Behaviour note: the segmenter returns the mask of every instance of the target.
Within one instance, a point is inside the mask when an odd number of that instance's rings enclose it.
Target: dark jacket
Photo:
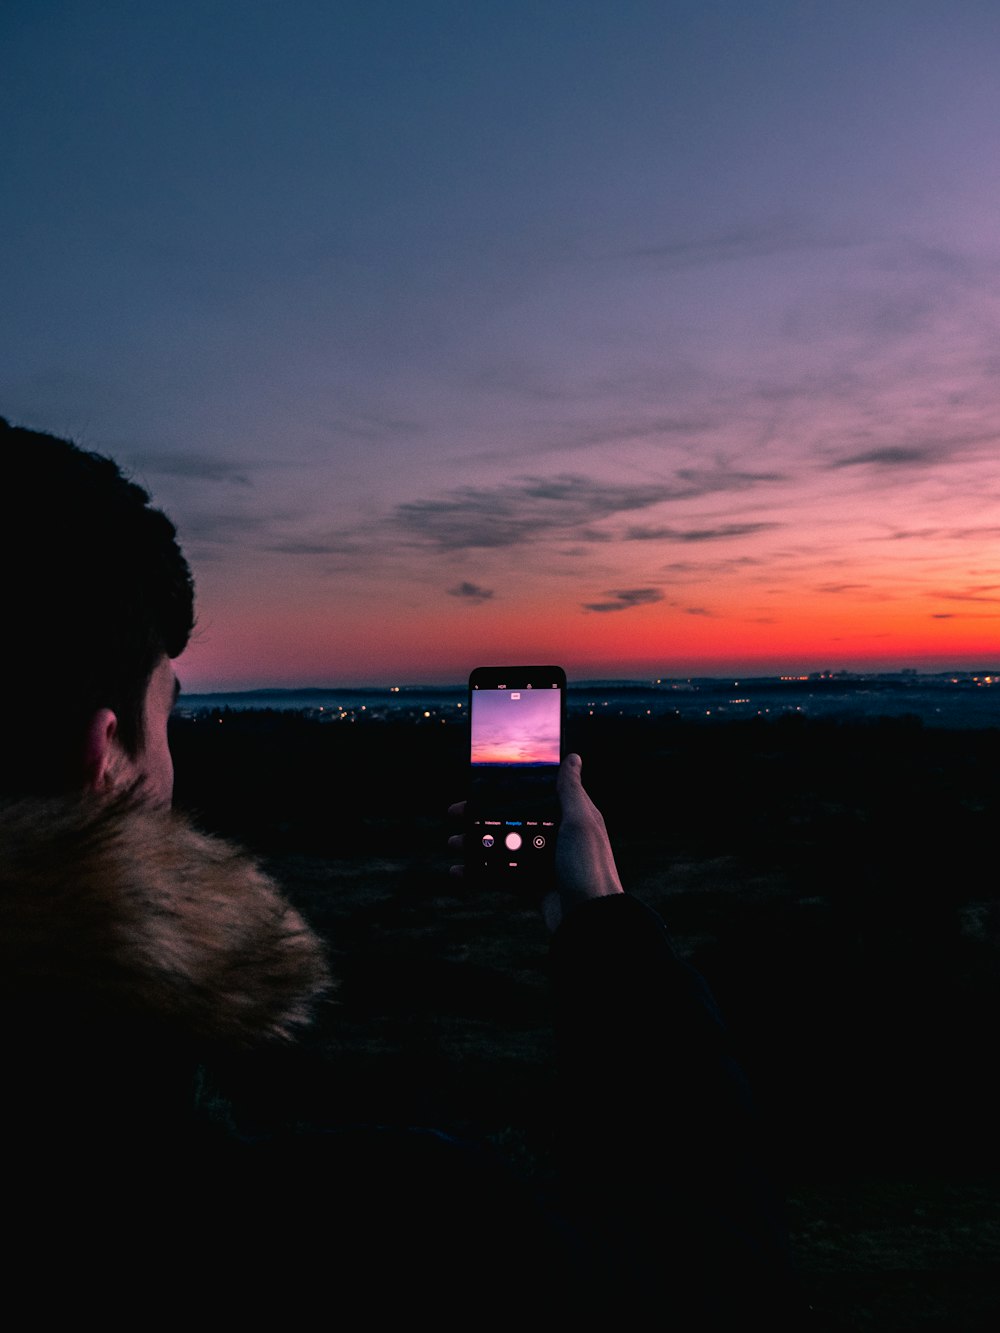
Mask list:
[[[574,909],[553,939],[552,968],[562,1080],[558,1116],[559,1178],[544,1197],[481,1149],[432,1130],[348,1126],[246,1138],[197,1112],[196,1080],[213,1053],[292,1042],[331,985],[319,942],[255,863],[226,843],[204,836],[179,817],[125,800],[21,802],[0,812],[0,979],[8,1020],[8,1081],[2,1126],[19,1239],[6,1253],[8,1284],[23,1282],[59,1316],[106,1291],[109,1275],[157,1292],[160,1309],[200,1309],[218,1319],[265,1314],[302,1323],[315,1300],[371,1317],[423,1311],[448,1324],[533,1315],[632,1318],[660,1309],[674,1328],[728,1327],[752,1309],[781,1328],[791,1292],[780,1215],[760,1161],[752,1104],[715,1008],[700,978],[676,958],[659,918],[629,896],[595,901]]]

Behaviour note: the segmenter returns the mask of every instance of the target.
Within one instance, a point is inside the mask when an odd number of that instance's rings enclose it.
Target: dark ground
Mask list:
[[[1000,910],[996,855],[1000,815],[1000,730],[948,732],[906,718],[854,724],[788,719],[709,724],[582,717],[570,719],[570,744],[584,756],[584,780],[606,817],[625,885],[662,914],[679,948],[708,978],[731,1025],[773,1131],[799,1262],[815,1304],[862,1330],[993,1330],[1000,1314],[1000,1145],[994,1072],[1000,1011]],[[533,908],[500,896],[470,896],[448,874],[445,809],[462,791],[467,734],[455,724],[325,723],[280,713],[227,713],[174,723],[178,799],[205,827],[238,838],[264,858],[329,945],[341,986],[315,1036],[320,1076],[275,1062],[263,1092],[256,1072],[249,1099],[281,1118],[420,1122],[493,1137],[526,1170],[545,1172],[551,1054],[545,983],[546,934]],[[237,1107],[245,1079],[230,1074]]]

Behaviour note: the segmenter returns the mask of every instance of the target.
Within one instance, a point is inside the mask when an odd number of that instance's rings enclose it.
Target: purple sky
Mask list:
[[[4,75],[0,89],[0,412],[14,422],[69,435],[126,461],[177,521],[198,577],[201,629],[180,671],[187,686],[460,680],[478,661],[561,661],[575,674],[679,674],[693,668],[988,665],[1000,622],[1000,7],[994,1],[855,0],[460,2],[185,0],[139,5],[9,0],[0,11]]]
[[[472,696],[472,762],[505,762],[558,763],[560,759],[560,737],[561,695],[558,690],[532,689],[514,690],[476,690]]]

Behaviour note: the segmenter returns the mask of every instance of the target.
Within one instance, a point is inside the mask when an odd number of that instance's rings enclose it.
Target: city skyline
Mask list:
[[[198,629],[178,668],[185,690],[460,681],[479,664],[560,663],[575,679],[989,667],[1000,641],[999,246],[995,224],[1000,168],[1000,12],[987,3],[693,3],[320,4],[178,3],[161,12],[13,2],[0,18],[6,73],[0,96],[3,203],[0,412],[14,423],[60,434],[119,459],[175,520],[198,583]]]

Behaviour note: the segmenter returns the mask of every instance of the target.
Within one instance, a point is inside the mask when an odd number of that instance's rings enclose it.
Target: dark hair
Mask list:
[[[5,585],[2,612],[8,646],[0,656],[0,697],[11,724],[0,733],[0,790],[14,793],[79,786],[83,736],[94,713],[105,706],[117,715],[119,741],[133,758],[143,744],[143,705],[151,673],[162,656],[177,657],[187,644],[194,622],[192,577],[170,520],[150,503],[149,493],[126,477],[115,461],[52,435],[10,426],[0,417],[0,565]]]

